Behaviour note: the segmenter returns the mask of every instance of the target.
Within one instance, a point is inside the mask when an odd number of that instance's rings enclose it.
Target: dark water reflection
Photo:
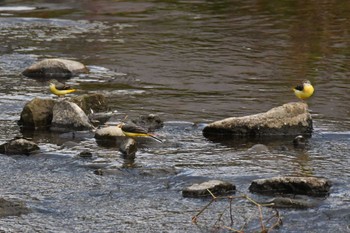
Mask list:
[[[277,232],[349,232],[349,199],[350,163],[348,158],[350,143],[349,98],[349,16],[350,4],[346,1],[199,1],[2,1],[0,7],[0,140],[3,142],[20,133],[16,122],[24,104],[33,98],[50,96],[46,84],[22,77],[18,74],[30,64],[45,57],[61,57],[79,60],[90,67],[91,73],[85,76],[76,77],[68,81],[79,89],[79,94],[99,92],[108,96],[111,109],[133,116],[151,113],[158,113],[168,124],[157,133],[166,141],[162,145],[149,141],[142,142],[134,164],[128,169],[115,148],[99,146],[89,135],[82,135],[72,147],[61,147],[65,140],[73,140],[66,135],[62,138],[38,133],[32,135],[42,148],[42,153],[33,157],[1,157],[1,196],[21,199],[34,209],[34,213],[18,218],[0,219],[2,230],[8,231],[125,232],[200,232],[201,230],[190,223],[191,217],[207,201],[182,199],[180,191],[199,177],[225,179],[236,183],[241,192],[246,192],[251,179],[279,175],[300,175],[323,176],[333,181],[332,194],[317,207],[309,210],[281,210],[285,224]],[[249,141],[237,142],[228,141],[213,142],[202,137],[201,130],[205,123],[227,117],[254,114],[291,101],[297,101],[289,89],[294,83],[305,78],[311,80],[317,91],[308,102],[314,121],[315,131],[304,150],[294,150],[290,140]],[[256,143],[264,143],[269,149],[269,153],[253,154],[246,151]],[[112,175],[96,176],[89,164],[114,170]],[[214,224],[213,214],[205,217],[201,222],[206,228]],[[85,159],[74,156],[85,150],[91,151],[94,157]],[[8,6],[31,7],[36,9],[12,8]],[[246,208],[248,217],[252,209]]]

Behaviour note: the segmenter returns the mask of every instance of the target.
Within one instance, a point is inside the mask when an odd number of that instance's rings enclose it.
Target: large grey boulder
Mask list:
[[[22,73],[25,76],[32,78],[43,78],[47,79],[56,78],[60,79],[61,78],[70,78],[78,74],[83,73],[88,73],[88,68],[80,62],[64,59],[55,58],[57,59],[45,59],[34,64],[25,69]]]
[[[182,193],[183,197],[207,197],[211,196],[211,193],[215,195],[216,196],[220,195],[224,195],[234,193],[236,189],[235,185],[232,184],[228,182],[217,180],[210,180],[205,182],[197,184],[194,184],[190,186],[183,189]]]
[[[82,109],[76,104],[68,101],[62,100],[64,101],[59,101],[54,105],[53,110],[53,116],[50,129],[53,131],[62,131],[83,130],[90,130],[94,128],[94,127],[89,121],[89,119]]]
[[[50,127],[53,119],[53,112],[54,106],[58,103],[62,108],[62,100],[35,98],[27,103],[26,103],[21,113],[20,119],[18,122],[18,124],[26,128],[42,129]],[[73,103],[74,101],[74,106],[71,108],[75,108],[74,112],[65,111],[67,112],[60,111],[56,111],[55,116],[55,123],[61,124],[62,122],[57,122],[59,116],[62,120],[70,121],[75,118],[71,115],[76,113],[78,118],[84,117],[84,121],[88,121],[90,124],[89,120],[85,119],[85,115],[91,112],[91,109],[93,112],[104,111],[107,107],[106,99],[103,95],[97,94],[87,94],[73,98],[72,97],[69,101]],[[82,109],[86,114],[82,114],[75,105]],[[68,114],[71,118],[63,116],[61,114]],[[65,126],[67,123],[63,122]],[[90,126],[86,128],[90,128]]]
[[[19,122],[18,123],[24,127],[29,128],[35,128],[35,129],[48,127],[51,124],[53,107],[55,105],[55,101],[51,99],[34,98],[34,99],[25,104],[25,105],[21,113]]]
[[[292,194],[297,195],[297,194],[313,196],[325,196],[329,194],[331,183],[329,180],[323,178],[309,177],[300,177],[288,176],[284,177],[275,177],[267,179],[259,179],[252,181],[252,182],[249,188],[250,191],[253,192],[272,195],[275,194]]]
[[[276,107],[264,113],[240,117],[232,117],[211,123],[203,129],[203,135],[206,137],[211,137],[227,135],[244,138],[252,137],[275,136],[307,135],[311,135],[312,131],[312,119],[310,113],[309,114],[307,104],[302,102],[295,102],[289,103]]]
[[[16,139],[13,139],[1,145],[0,146],[0,153],[8,155],[29,155],[36,152],[40,150],[39,146],[35,143],[26,139],[20,138]]]

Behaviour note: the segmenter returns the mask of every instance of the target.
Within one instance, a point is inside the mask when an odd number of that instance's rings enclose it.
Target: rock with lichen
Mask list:
[[[306,177],[283,176],[279,177],[274,177],[266,179],[259,179],[252,181],[251,186],[250,184],[249,190],[252,192],[271,195],[278,194],[292,194],[296,195],[298,194],[302,195],[317,196],[326,196],[330,193],[331,182],[324,178],[310,177]]]
[[[303,135],[310,136],[312,132],[312,121],[311,114],[309,113],[307,104],[303,102],[295,102],[289,103],[276,107],[266,112],[242,117],[232,117],[211,123],[203,129],[203,134],[205,137],[228,136],[243,138],[254,138],[270,136],[280,136]]]

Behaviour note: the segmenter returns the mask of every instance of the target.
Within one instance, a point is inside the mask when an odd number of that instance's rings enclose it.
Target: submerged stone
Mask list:
[[[8,155],[29,155],[40,150],[39,146],[35,143],[26,139],[21,138],[19,139],[13,139],[8,142],[4,143],[5,144],[0,145],[0,153]]]
[[[0,217],[15,216],[19,216],[23,214],[27,214],[31,212],[31,210],[30,209],[26,207],[24,203],[20,201],[11,201],[0,198]]]
[[[303,135],[300,135],[296,136],[293,140],[293,144],[294,148],[304,149],[306,146],[306,141],[305,137],[301,136]]]
[[[119,148],[119,150],[124,158],[135,158],[137,150],[137,148],[136,141],[134,139],[130,138],[125,138],[127,139],[123,141],[125,142],[122,142]]]
[[[331,182],[328,180],[323,178],[309,177],[298,177],[289,176],[285,177],[275,177],[267,179],[258,179],[253,181],[248,189],[252,192],[271,195],[276,194],[297,194],[313,196],[326,196],[330,193]]]
[[[84,158],[92,158],[93,156],[91,152],[86,150],[81,152],[78,154],[79,157]]]
[[[132,119],[132,122],[135,124],[147,129],[148,132],[152,132],[163,127],[164,125],[163,121],[161,119],[158,115],[154,114],[150,114],[146,115],[142,115],[139,117],[135,119]]]
[[[276,197],[266,202],[259,203],[268,206],[266,207],[283,208],[288,208],[303,209],[316,207],[319,203],[318,201],[309,199],[307,198],[300,198],[280,197]]]
[[[24,76],[32,78],[42,78],[46,79],[57,78],[57,79],[64,78],[70,78],[78,74],[83,73],[88,73],[88,68],[80,62],[64,59],[55,58],[57,59],[45,59],[36,63],[25,69],[22,73]]]
[[[252,153],[260,154],[265,153],[269,153],[269,150],[267,146],[263,144],[255,144],[255,145],[248,149],[247,152]]]
[[[217,180],[211,180],[198,184],[194,184],[190,186],[183,189],[182,193],[183,197],[207,197],[211,196],[210,192],[214,194],[216,196],[229,194],[234,193],[236,189],[235,185],[232,184],[228,182]]]
[[[229,136],[253,138],[267,136],[274,136],[307,135],[311,135],[312,131],[312,119],[310,113],[309,114],[307,104],[302,102],[283,104],[282,106],[276,107],[264,113],[240,117],[233,117],[211,123],[203,129],[203,135],[206,137],[225,136]]]

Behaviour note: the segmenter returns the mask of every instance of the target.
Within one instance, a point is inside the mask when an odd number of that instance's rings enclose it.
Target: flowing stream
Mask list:
[[[79,90],[75,95],[87,93],[102,93],[107,97],[111,111],[126,114],[131,118],[150,113],[159,115],[165,123],[165,127],[155,133],[166,141],[162,144],[149,140],[141,140],[134,163],[123,160],[117,147],[105,147],[98,144],[90,133],[82,132],[74,139],[68,134],[54,135],[47,132],[32,132],[31,138],[41,147],[40,153],[32,156],[0,156],[0,197],[22,201],[33,211],[29,214],[0,218],[0,232],[229,232],[225,228],[216,229],[218,216],[229,205],[227,200],[219,200],[197,218],[197,225],[191,222],[191,218],[208,203],[209,199],[183,198],[181,190],[195,182],[208,179],[226,180],[237,185],[237,195],[247,194],[258,200],[261,196],[249,193],[248,188],[253,179],[285,175],[324,177],[332,181],[331,193],[327,198],[317,199],[318,206],[306,209],[279,209],[283,224],[272,232],[350,232],[350,109],[349,105],[350,67],[350,4],[346,1],[219,0],[215,1],[196,0],[192,1],[141,0],[109,1],[104,0],[68,1],[0,1],[0,143],[22,134],[17,121],[25,103],[36,97],[53,98],[46,83],[24,77],[19,74],[28,66],[45,58],[63,58],[77,60],[88,66],[91,72],[67,81]],[[231,141],[213,142],[203,137],[202,130],[207,123],[228,117],[255,114],[297,100],[290,88],[302,79],[309,79],[315,86],[315,94],[307,101],[313,118],[314,130],[305,149],[294,149],[290,139],[255,141]],[[257,208],[249,202],[239,200],[234,202],[234,218],[230,219],[225,212],[222,223],[238,230],[247,222],[247,232],[255,232],[260,228],[256,216]],[[270,150],[265,153],[250,153],[249,149],[256,143],[264,143]],[[92,158],[83,158],[76,155],[85,150],[92,152]],[[96,174],[97,169],[104,169],[108,172],[101,176]],[[273,210],[264,210],[266,219]],[[73,141],[75,146],[64,146]]]

